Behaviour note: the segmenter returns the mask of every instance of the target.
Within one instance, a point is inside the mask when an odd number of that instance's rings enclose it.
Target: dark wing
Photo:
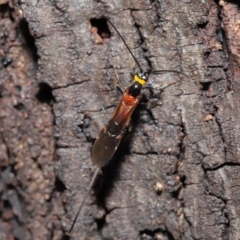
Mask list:
[[[127,93],[124,94],[120,102],[108,123],[101,131],[98,136],[94,144],[91,152],[91,156],[92,164],[100,168],[109,162],[113,156],[119,145],[126,128],[129,124],[131,117],[132,113],[136,107],[140,99],[140,96],[133,99],[130,103],[126,104]]]
[[[116,136],[111,136],[107,130],[105,129],[107,128],[103,128],[99,134],[93,146],[91,154],[91,160],[93,165],[98,167],[99,168],[103,167],[113,156],[121,141],[122,135],[123,134],[120,134]]]

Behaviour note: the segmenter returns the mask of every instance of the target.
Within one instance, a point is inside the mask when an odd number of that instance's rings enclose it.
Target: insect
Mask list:
[[[141,91],[143,87],[148,81],[148,77],[149,73],[154,73],[156,74],[166,72],[171,72],[183,74],[183,73],[177,71],[171,70],[151,71],[143,71],[140,65],[128,46],[123,38],[119,32],[108,18],[108,23],[113,27],[118,34],[122,40],[135,61],[139,68],[141,72],[132,74],[133,84],[124,91],[121,99],[110,119],[106,125],[102,129],[96,139],[93,145],[91,152],[91,159],[92,165],[97,168],[94,173],[91,181],[88,187],[88,189],[83,199],[76,215],[69,231],[69,235],[73,228],[80,213],[84,203],[90,191],[99,172],[99,170],[109,162],[118,148],[122,138],[126,131],[129,125],[131,118],[132,114],[139,103],[142,96]],[[171,83],[166,86],[167,87],[175,83]]]

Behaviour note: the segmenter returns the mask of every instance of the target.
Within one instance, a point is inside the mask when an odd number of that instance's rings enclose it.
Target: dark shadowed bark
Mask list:
[[[158,1],[126,0],[122,1],[59,1],[27,0],[16,3],[0,0],[0,61],[0,118],[1,122],[0,141],[1,172],[0,193],[0,239],[121,239],[125,240],[140,239],[240,239],[239,183],[240,129],[239,91],[240,73],[240,8],[236,1],[187,1],[162,0]],[[106,21],[106,17],[110,19],[122,35],[144,70],[175,70],[183,73],[150,74],[148,83],[156,89],[144,89],[144,98],[156,105],[148,112],[142,103],[134,112],[130,128],[112,160],[101,171],[70,236],[66,236],[93,174],[90,156],[91,147],[98,133],[110,118],[114,108],[101,109],[118,103],[121,95],[116,86],[124,90],[132,83],[129,72],[138,70],[138,66],[117,33]],[[161,91],[156,88],[175,82],[176,83]]]

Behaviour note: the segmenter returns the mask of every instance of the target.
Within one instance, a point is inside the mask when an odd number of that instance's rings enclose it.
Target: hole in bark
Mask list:
[[[23,37],[25,41],[25,47],[29,50],[30,50],[31,55],[35,63],[36,61],[37,63],[39,56],[38,58],[37,52],[37,48],[35,44],[35,41],[33,37],[30,33],[29,29],[28,24],[25,19],[21,19],[20,23],[19,24],[19,28]]]
[[[9,17],[13,22],[14,20],[12,15],[13,11],[13,10],[8,3],[4,4],[0,4],[0,12],[2,16],[3,14],[3,17]]]
[[[207,50],[204,54],[204,60],[207,61],[211,52]]]
[[[180,180],[182,184],[183,187],[186,187],[186,182],[185,184],[186,180],[186,176],[184,175],[183,174],[180,178]]]
[[[4,200],[3,203],[4,208],[7,209],[11,209],[11,205],[9,201],[8,200]]]
[[[54,100],[54,97],[52,93],[52,88],[46,83],[40,83],[39,86],[39,90],[37,94],[36,93],[36,97],[38,100],[39,101],[43,103],[49,103],[47,104],[51,103],[52,100]]]
[[[91,22],[92,27],[91,31],[93,32],[96,31],[100,37],[101,36],[103,38],[109,38],[111,37],[111,33],[108,27],[107,23],[107,19],[102,17],[102,18],[99,19],[95,18],[90,19],[90,24]]]
[[[206,83],[201,83],[202,87],[202,89],[200,90],[204,91],[208,91],[211,84],[211,82],[204,82]]]
[[[26,109],[24,104],[20,103],[19,103],[13,107],[18,110],[20,110],[18,111],[25,110]]]
[[[63,182],[57,177],[56,176],[55,183],[55,189],[57,192],[61,192],[61,193],[65,191],[67,189]]]
[[[227,0],[227,2],[238,5],[240,8],[240,4],[239,0]]]
[[[67,235],[65,235],[60,239],[63,240],[69,240],[71,238]]]
[[[197,27],[201,29],[204,29],[208,23],[208,21],[204,22],[197,24]]]
[[[225,36],[224,31],[223,29],[217,29],[216,32],[216,37],[219,42],[223,43],[223,41],[225,37],[224,34]]]
[[[145,239],[143,240],[148,239],[153,239],[151,238],[155,236],[154,235],[153,231],[146,229],[147,230],[140,231],[140,233],[141,239]]]
[[[1,14],[2,13],[6,12],[9,8],[8,4],[1,4],[0,9]]]
[[[140,231],[140,239],[143,240],[161,239],[165,239],[172,240],[174,239],[171,233],[168,232],[160,229],[152,230],[146,229],[142,231]]]
[[[12,63],[12,59],[8,57],[3,57],[1,62],[2,62],[3,67],[5,67],[5,68],[11,64]]]

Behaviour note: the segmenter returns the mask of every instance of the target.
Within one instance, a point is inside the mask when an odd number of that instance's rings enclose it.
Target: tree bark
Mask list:
[[[3,79],[1,85],[1,189],[1,219],[2,239],[85,239],[240,239],[238,180],[240,130],[238,124],[240,117],[238,104],[240,54],[239,50],[240,36],[239,28],[240,14],[238,3],[231,1],[139,1],[41,1],[25,0],[20,3],[21,13],[10,0],[2,4],[8,9],[1,12],[13,39],[4,39],[6,45],[1,54],[9,56],[17,42],[20,50],[10,57],[17,60],[0,68]],[[124,90],[133,83],[128,72],[140,70],[119,36],[107,22],[106,18],[110,19],[119,31],[143,69],[151,71],[164,70],[180,71],[184,74],[170,72],[162,74],[149,74],[149,83],[154,89],[143,89],[143,96],[157,103],[149,112],[141,103],[133,114],[131,126],[112,160],[102,170],[82,210],[70,237],[66,236],[93,174],[90,156],[91,146],[99,132],[111,117],[114,108],[101,109],[118,103],[121,96],[116,86]],[[35,41],[36,49],[24,41],[31,37],[20,33],[22,19],[21,12]],[[161,91],[159,87],[174,83]]]

